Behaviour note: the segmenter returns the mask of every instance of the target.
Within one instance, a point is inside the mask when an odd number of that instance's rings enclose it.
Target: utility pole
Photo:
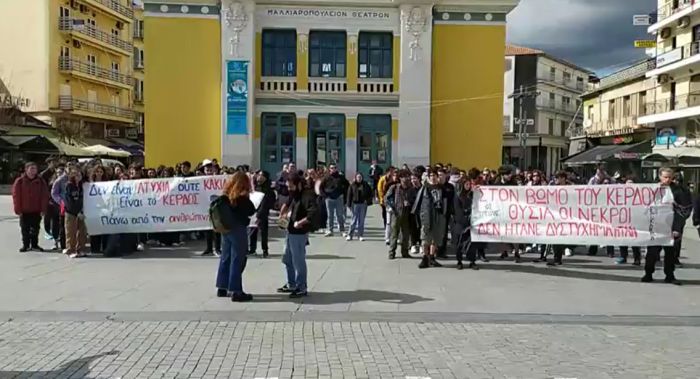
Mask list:
[[[519,117],[517,121],[518,129],[518,137],[520,145],[522,157],[520,167],[522,171],[527,169],[527,157],[526,151],[529,134],[527,131],[526,126],[528,126],[527,113],[524,108],[524,99],[535,98],[540,95],[540,92],[532,90],[525,91],[525,87],[521,85],[518,92],[513,93],[509,97],[518,101],[519,113]],[[530,125],[534,125],[534,121]]]

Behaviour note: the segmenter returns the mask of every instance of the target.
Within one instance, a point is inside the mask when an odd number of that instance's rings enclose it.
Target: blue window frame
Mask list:
[[[295,30],[263,30],[262,37],[262,76],[296,77],[296,41],[297,35]]]
[[[393,60],[393,36],[391,32],[361,32],[359,36],[359,55],[358,76],[361,78],[392,78]]]
[[[346,33],[337,31],[311,31],[309,38],[309,77],[346,77]]]

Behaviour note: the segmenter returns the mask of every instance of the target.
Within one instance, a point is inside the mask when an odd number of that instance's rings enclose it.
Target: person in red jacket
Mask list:
[[[38,244],[38,237],[40,230],[41,217],[46,211],[48,205],[49,193],[48,187],[46,183],[38,174],[38,168],[36,164],[32,162],[25,163],[25,170],[24,174],[15,180],[12,190],[14,213],[20,217],[20,224],[22,236],[22,247],[19,252],[25,252],[31,249],[37,251],[44,251]]]

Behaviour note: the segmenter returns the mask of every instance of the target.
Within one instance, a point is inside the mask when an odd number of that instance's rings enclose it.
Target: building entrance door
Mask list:
[[[365,177],[368,181],[369,170],[373,160],[379,164],[385,173],[387,169],[391,164],[391,154],[392,148],[391,143],[392,139],[391,130],[391,115],[358,115],[358,135],[357,168]]]
[[[295,115],[291,113],[264,113],[261,119],[261,169],[267,171],[274,177],[277,173],[281,171],[283,164],[294,162],[296,156],[295,147]]]
[[[327,167],[331,164],[336,164],[339,170],[344,171],[345,163],[345,115],[315,114],[309,115],[309,167]]]

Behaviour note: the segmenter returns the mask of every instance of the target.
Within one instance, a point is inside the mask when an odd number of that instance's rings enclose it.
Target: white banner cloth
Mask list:
[[[576,245],[637,246],[672,246],[673,196],[670,189],[656,184],[630,184],[629,185],[579,186],[485,186],[475,189],[472,213],[472,240],[480,242],[536,243],[541,244]]]
[[[209,207],[212,200],[221,195],[227,175],[184,178],[178,177],[172,178],[84,183],[84,209],[86,225],[90,235],[130,233],[148,233],[204,230],[211,229],[209,217]],[[256,205],[260,204],[261,197],[255,193],[250,196]]]

